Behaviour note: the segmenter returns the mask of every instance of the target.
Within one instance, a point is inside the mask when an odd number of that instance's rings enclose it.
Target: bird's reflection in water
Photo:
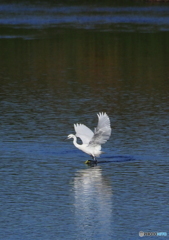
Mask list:
[[[84,236],[84,239],[93,239],[93,237],[97,237],[100,239],[112,239],[113,230],[112,227],[113,216],[112,211],[112,190],[111,186],[108,182],[107,179],[103,178],[102,174],[102,170],[99,166],[95,166],[97,167],[89,168],[84,170],[78,171],[74,179],[75,203],[75,219],[77,226],[77,233],[82,236]]]

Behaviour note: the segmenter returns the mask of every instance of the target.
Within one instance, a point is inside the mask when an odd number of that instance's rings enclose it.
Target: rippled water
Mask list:
[[[157,31],[169,31],[169,5],[157,5],[145,4],[141,6],[134,5],[128,6],[107,6],[92,4],[78,5],[48,4],[42,3],[38,4],[38,3],[33,4],[25,3],[19,3],[7,4],[5,3],[0,5],[0,25],[4,27],[8,26],[9,28],[13,27],[17,28],[38,29],[43,29],[49,27],[63,27],[76,28],[91,29],[106,31],[135,31],[135,30],[144,32]],[[10,35],[7,37],[12,37],[10,31]],[[3,33],[0,37],[4,37]],[[22,37],[27,37],[25,36],[19,36]]]
[[[151,232],[169,232],[168,221],[169,209],[168,205],[169,175],[168,159],[169,155],[168,145],[169,89],[169,72],[168,68],[169,56],[169,42],[167,6],[151,6],[146,4],[142,7],[134,6],[126,7],[96,6],[64,6],[20,4],[4,4],[0,6],[1,15],[0,20],[1,32],[0,47],[1,51],[0,58],[0,107],[1,111],[0,120],[0,205],[1,209],[0,230],[2,240],[61,239],[83,240],[88,239],[104,239],[108,240],[117,239],[140,239],[138,231]],[[67,135],[74,132],[73,123],[84,123],[92,129],[96,126],[97,120],[96,114],[100,111],[105,111],[110,116],[112,128],[112,135],[110,139],[103,147],[104,153],[99,160],[99,164],[95,167],[87,167],[84,163],[89,157],[74,147],[72,141],[65,140]],[[107,22],[112,22],[108,27]]]

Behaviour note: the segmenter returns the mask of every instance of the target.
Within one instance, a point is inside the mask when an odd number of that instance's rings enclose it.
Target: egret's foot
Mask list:
[[[97,165],[97,160],[89,160],[85,161],[85,164],[92,166]]]
[[[90,164],[91,160],[87,160],[86,162],[85,160],[85,164]]]

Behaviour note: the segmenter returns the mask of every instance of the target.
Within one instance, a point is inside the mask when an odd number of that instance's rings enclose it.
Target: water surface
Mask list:
[[[168,221],[169,210],[168,205],[169,175],[168,159],[169,155],[168,145],[169,83],[169,72],[168,68],[169,58],[169,42],[167,6],[119,6],[58,6],[22,4],[2,4],[0,10],[3,14],[0,21],[1,31],[0,47],[1,51],[0,58],[0,107],[1,111],[0,120],[0,180],[1,216],[0,225],[1,239],[5,240],[30,239],[83,239],[140,239],[138,231],[153,232],[169,232]],[[103,147],[104,154],[99,160],[106,163],[100,163],[95,167],[88,167],[84,163],[89,157],[74,147],[72,141],[64,141],[67,135],[74,132],[73,123],[84,123],[92,129],[96,126],[98,111],[105,111],[110,117],[112,128],[112,135],[109,141]]]

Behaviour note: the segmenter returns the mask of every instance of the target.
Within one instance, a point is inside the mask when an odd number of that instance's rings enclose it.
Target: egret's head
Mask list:
[[[67,137],[67,139],[75,138],[74,137],[74,135],[73,134],[69,134]]]

